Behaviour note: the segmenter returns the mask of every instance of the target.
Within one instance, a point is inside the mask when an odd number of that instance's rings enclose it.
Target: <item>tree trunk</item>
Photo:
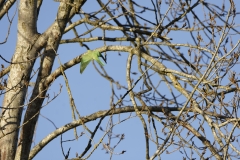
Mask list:
[[[9,77],[7,83],[6,93],[3,102],[2,107],[4,107],[1,112],[1,116],[0,123],[2,132],[0,132],[0,144],[1,148],[0,153],[0,160],[13,160],[15,156],[18,139],[19,127],[21,120],[22,113],[29,80],[30,76],[35,60],[37,52],[32,52],[32,47],[38,36],[36,29],[36,1],[20,0],[18,12],[18,28],[17,43],[16,47],[15,52],[12,58],[11,71],[10,69]]]

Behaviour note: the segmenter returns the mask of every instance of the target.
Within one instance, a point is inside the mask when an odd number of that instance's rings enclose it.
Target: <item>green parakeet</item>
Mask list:
[[[104,61],[106,64],[106,60],[105,59],[101,54],[101,53],[95,50],[95,51],[88,50],[88,52],[81,57],[80,73],[82,74],[85,69],[89,63],[93,60],[97,61],[99,65],[103,66],[104,64],[104,63],[101,62],[99,58],[100,56]]]

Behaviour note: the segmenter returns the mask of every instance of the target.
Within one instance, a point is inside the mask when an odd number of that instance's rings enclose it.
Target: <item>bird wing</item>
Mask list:
[[[83,72],[87,66],[90,62],[92,60],[96,60],[99,65],[104,66],[104,63],[98,58],[102,55],[97,51],[92,51],[88,50],[88,52],[81,57],[80,73],[84,73]]]
[[[98,56],[94,56],[93,59],[97,61],[99,65],[104,66],[104,63],[100,60]]]
[[[104,63],[98,58],[101,57],[101,53],[100,52],[95,50],[96,51],[92,51],[92,53],[91,51],[92,57],[95,61],[97,61],[98,64],[102,66],[104,66]]]
[[[92,52],[88,50],[88,52],[81,57],[80,74],[81,73],[82,74],[85,69],[90,62],[93,58],[91,53]]]
[[[83,62],[81,60],[80,70],[81,75],[85,69],[90,62],[92,60],[90,60]]]
[[[81,60],[81,62],[86,62],[90,60],[90,61],[94,58],[91,56],[93,56],[89,50],[88,51],[86,54],[82,55]]]

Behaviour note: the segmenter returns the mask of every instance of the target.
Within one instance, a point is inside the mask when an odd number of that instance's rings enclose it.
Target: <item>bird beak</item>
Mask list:
[[[107,63],[106,58],[101,54],[100,55],[100,56],[104,61],[107,65]]]

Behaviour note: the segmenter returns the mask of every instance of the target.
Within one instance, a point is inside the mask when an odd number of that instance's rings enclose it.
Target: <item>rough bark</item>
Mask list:
[[[2,106],[4,107],[1,113],[2,119],[1,117],[0,123],[2,132],[0,132],[0,144],[1,148],[0,153],[0,159],[6,160],[10,160],[14,159],[15,154],[17,145],[18,137],[19,127],[21,120],[22,112],[27,89],[28,83],[33,66],[37,52],[31,52],[34,43],[38,37],[36,26],[36,1],[20,0],[18,12],[18,28],[17,43],[16,47],[15,52],[12,58],[12,63],[7,84],[6,94],[5,94]]]
[[[47,92],[48,86],[49,85],[45,85],[41,82],[44,82],[46,77],[51,73],[57,50],[65,28],[67,23],[68,23],[70,12],[72,7],[69,5],[65,3],[60,3],[60,4],[56,20],[52,25],[46,32],[46,36],[42,36],[47,38],[47,46],[46,46],[41,59],[41,63],[36,83],[31,97],[30,100],[31,103],[29,103],[24,119],[23,123],[23,127],[21,131],[20,140],[15,158],[15,160],[26,160],[28,159],[34,133],[36,125],[39,115],[41,107]],[[71,1],[68,2],[71,3]],[[84,2],[86,1],[81,1]]]

